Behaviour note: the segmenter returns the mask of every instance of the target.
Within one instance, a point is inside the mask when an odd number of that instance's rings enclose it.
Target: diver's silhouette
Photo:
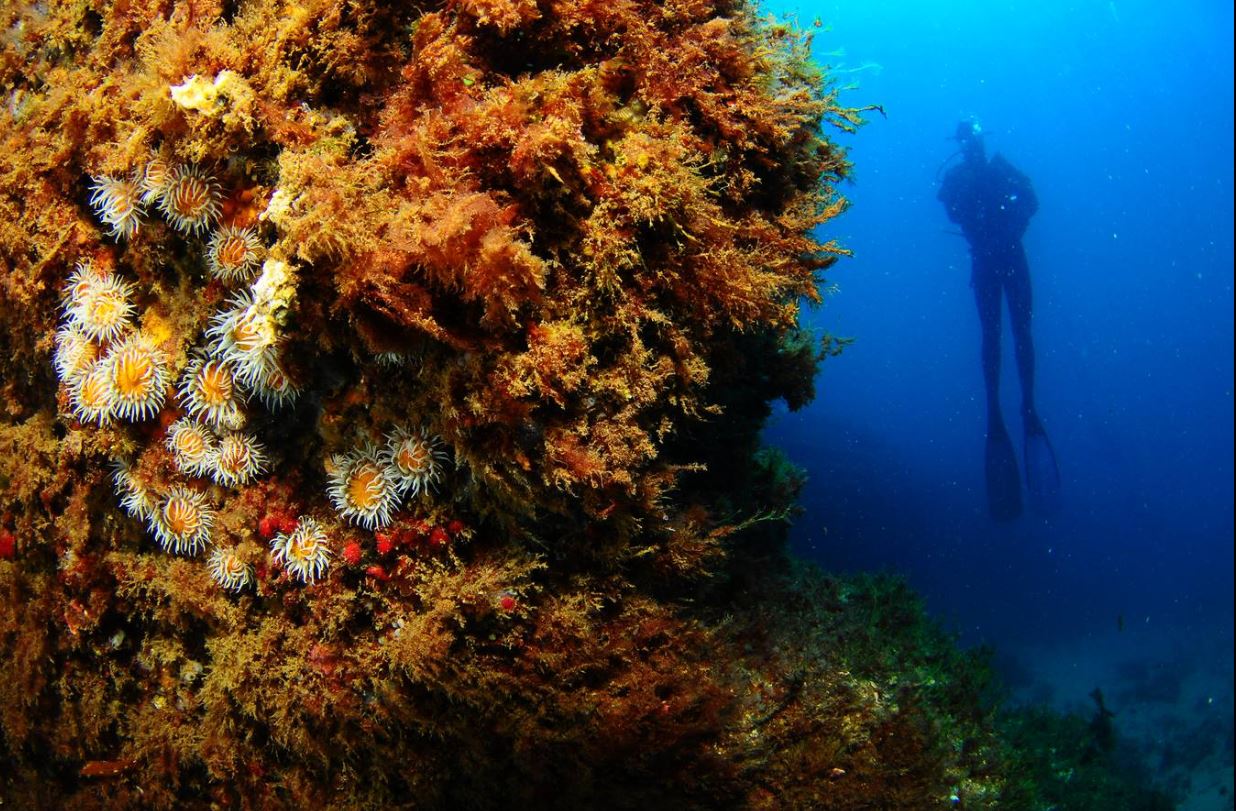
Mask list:
[[[1053,509],[1059,490],[1059,476],[1054,455],[1035,406],[1034,391],[1035,358],[1031,330],[1032,301],[1029,266],[1021,239],[1038,206],[1030,180],[999,154],[987,160],[979,126],[964,120],[955,131],[963,161],[945,173],[938,195],[952,221],[959,225],[971,249],[973,286],[982,332],[982,359],[987,405],[986,471],[989,511],[996,520],[1009,520],[1018,516],[1022,509],[1019,474],[1015,454],[1003,420],[999,400],[1002,298],[1007,299],[1021,388],[1027,482],[1033,503],[1042,510]]]

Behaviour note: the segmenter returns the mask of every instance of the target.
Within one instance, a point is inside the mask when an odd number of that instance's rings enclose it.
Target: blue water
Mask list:
[[[852,105],[884,105],[855,137],[844,137],[856,169],[845,192],[854,206],[824,231],[856,252],[828,274],[838,291],[805,318],[813,328],[857,339],[842,357],[826,363],[810,408],[777,416],[766,435],[810,471],[804,514],[792,530],[795,551],[831,569],[899,571],[923,594],[930,609],[967,643],[988,642],[1026,656],[1083,647],[1127,653],[1138,646],[1209,651],[1220,671],[1231,672],[1233,603],[1233,22],[1231,4],[1205,0],[1182,2],[852,2],[777,4],[807,26],[818,16],[814,50],[855,87],[841,97]],[[954,148],[950,137],[960,117],[980,119],[989,155],[999,151],[1031,178],[1041,205],[1025,239],[1033,276],[1039,409],[1059,455],[1063,482],[1062,509],[1050,521],[1028,515],[1006,526],[987,519],[982,475],[984,412],[976,317],[966,247],[936,200],[937,172]],[[1020,446],[1019,394],[1006,321],[1003,403],[1010,432]],[[1230,730],[1231,681],[1225,695]]]

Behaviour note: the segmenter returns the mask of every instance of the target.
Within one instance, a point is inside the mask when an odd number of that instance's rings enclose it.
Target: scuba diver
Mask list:
[[[972,262],[971,284],[975,295],[981,328],[981,354],[987,406],[985,465],[989,512],[994,519],[1007,522],[1022,512],[1021,487],[1016,456],[1003,419],[999,401],[1001,353],[1002,299],[1007,300],[1021,390],[1026,480],[1033,507],[1042,512],[1051,512],[1056,506],[1060,485],[1055,455],[1036,410],[1034,396],[1035,357],[1031,332],[1032,301],[1029,264],[1021,240],[1038,203],[1029,179],[998,154],[987,160],[980,127],[973,121],[961,121],[954,135],[962,160],[944,175],[938,195],[951,221],[959,225],[970,247]]]

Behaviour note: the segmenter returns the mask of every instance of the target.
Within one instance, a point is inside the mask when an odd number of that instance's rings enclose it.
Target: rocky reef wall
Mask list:
[[[926,626],[905,594],[797,573],[781,549],[802,474],[757,441],[771,402],[807,403],[818,363],[837,346],[799,330],[799,305],[820,300],[822,274],[845,249],[818,240],[816,227],[842,212],[846,156],[825,134],[860,124],[812,64],[804,35],[738,1],[457,0],[426,3],[138,1],[5,4],[0,16],[0,652],[0,797],[20,807],[438,808],[615,807],[917,808],[994,802],[1004,781],[980,699],[983,669]],[[915,628],[913,653],[876,642]]]

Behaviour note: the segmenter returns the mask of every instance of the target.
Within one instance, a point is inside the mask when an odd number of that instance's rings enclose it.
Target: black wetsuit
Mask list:
[[[971,284],[974,290],[982,331],[982,363],[987,396],[989,423],[1002,424],[998,401],[1001,325],[1001,292],[1007,298],[1021,386],[1023,416],[1038,421],[1034,409],[1034,352],[1030,326],[1032,309],[1030,275],[1022,238],[1030,219],[1037,212],[1037,201],[1029,179],[998,154],[987,162],[979,152],[946,173],[938,195],[952,221],[959,225],[970,246],[972,259]]]

